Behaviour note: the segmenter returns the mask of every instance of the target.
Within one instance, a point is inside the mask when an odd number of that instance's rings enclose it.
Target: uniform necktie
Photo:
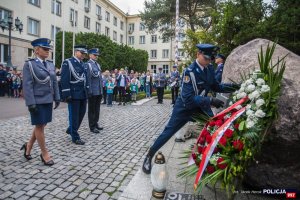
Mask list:
[[[206,66],[205,68],[204,66],[204,71],[203,69],[206,79],[207,77],[208,71]]]
[[[47,67],[46,61],[43,61],[43,65],[44,65],[46,69]]]

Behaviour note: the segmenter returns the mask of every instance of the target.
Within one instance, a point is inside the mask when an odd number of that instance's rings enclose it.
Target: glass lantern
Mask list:
[[[168,180],[168,174],[167,172],[165,159],[164,155],[160,152],[159,151],[155,158],[154,164],[151,170],[151,182],[153,186],[152,196],[159,199],[165,198],[164,197]]]

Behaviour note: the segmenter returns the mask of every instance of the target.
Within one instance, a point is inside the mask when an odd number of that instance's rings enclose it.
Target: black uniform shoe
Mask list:
[[[145,174],[150,174],[151,172],[151,165],[152,157],[149,155],[147,155],[143,163],[142,169]]]
[[[93,133],[100,133],[98,129],[96,128],[89,130]]]
[[[101,127],[97,126],[96,129],[100,131],[101,130],[103,130],[103,127]]]
[[[72,143],[75,143],[77,145],[84,145],[85,143],[85,142],[79,139],[80,140],[76,140],[76,141]]]
[[[70,129],[67,129],[66,132],[68,134],[70,134]]]

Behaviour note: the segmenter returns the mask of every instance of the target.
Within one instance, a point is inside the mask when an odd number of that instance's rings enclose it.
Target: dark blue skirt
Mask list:
[[[48,123],[52,121],[52,108],[53,104],[51,103],[47,103],[49,104],[38,104],[36,105],[38,110],[36,111],[38,112],[32,113],[30,111],[31,120],[31,124],[34,125],[43,125]]]

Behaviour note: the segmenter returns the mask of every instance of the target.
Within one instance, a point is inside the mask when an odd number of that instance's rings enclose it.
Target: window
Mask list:
[[[145,29],[145,25],[142,23],[140,23],[139,29],[140,31],[144,31]]]
[[[157,43],[157,35],[151,35],[151,43]]]
[[[115,31],[113,31],[113,40],[116,41],[117,41],[117,32]]]
[[[123,36],[124,35],[120,34],[120,43],[123,43]]]
[[[130,23],[129,26],[129,32],[133,32],[134,30],[134,23]]]
[[[163,49],[162,54],[162,58],[169,58],[169,50],[167,49]]]
[[[113,23],[116,27],[117,25],[117,17],[114,17],[113,19]]]
[[[28,4],[29,3],[38,7],[40,7],[40,0],[28,0]]]
[[[72,9],[70,9],[70,21],[72,26],[75,26],[73,25],[77,26],[78,16],[78,12],[76,10]]]
[[[90,18],[86,16],[84,18],[84,26],[85,28],[90,29]]]
[[[73,2],[78,3],[78,0],[72,0]]]
[[[88,12],[90,11],[91,5],[91,0],[85,0],[84,7],[85,11]]]
[[[56,0],[52,0],[51,3],[52,1],[51,6],[51,12],[57,14],[55,15],[61,16],[61,2],[60,2]]]
[[[55,27],[55,29],[53,25],[51,25],[51,38],[53,41],[57,33],[61,31],[62,30],[58,27]]]
[[[97,16],[101,16],[101,7],[98,5],[96,5],[96,14]]]
[[[134,36],[129,36],[129,40],[128,43],[129,45],[133,45],[134,43]]]
[[[4,44],[0,44],[0,62],[3,63],[7,63],[8,59],[8,45]]]
[[[145,36],[140,36],[140,40],[139,43],[141,44],[145,44]]]
[[[152,73],[156,73],[156,65],[151,65],[151,70],[154,72]]]
[[[179,42],[183,42],[185,39],[185,34],[181,33],[179,33]]]
[[[163,65],[163,73],[168,74],[169,72],[169,65]]]
[[[28,48],[28,53],[27,57],[30,58],[32,58],[34,54],[34,50],[30,48]]]
[[[108,37],[110,37],[110,29],[107,27],[105,27],[105,35]]]
[[[151,50],[151,53],[150,58],[154,59],[157,58],[157,50]]]
[[[0,21],[2,19],[6,20],[9,18],[7,17],[11,15],[11,11],[6,10],[2,8],[0,8]]]
[[[178,56],[181,58],[185,56],[184,51],[183,49],[178,49]]]
[[[38,36],[39,34],[40,26],[40,22],[31,18],[28,18],[28,34],[30,34]]]
[[[122,21],[120,21],[120,29],[123,30],[124,28],[124,22]]]
[[[105,20],[108,22],[110,22],[110,13],[106,11],[105,16]]]
[[[96,23],[96,33],[101,33],[101,24],[97,22]]]

